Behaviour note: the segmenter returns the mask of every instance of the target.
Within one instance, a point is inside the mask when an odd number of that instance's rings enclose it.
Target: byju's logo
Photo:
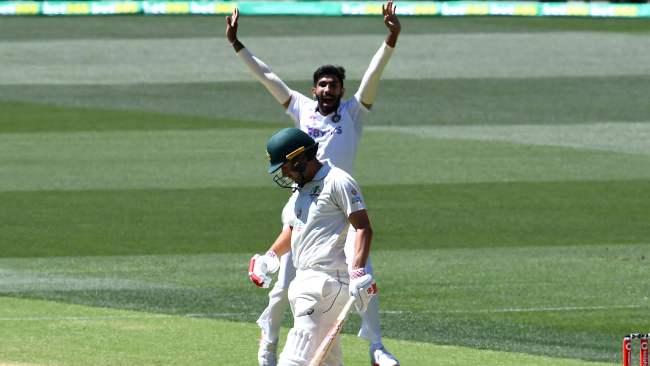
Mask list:
[[[312,127],[307,127],[307,132],[312,138],[316,139],[324,137],[330,135],[338,134],[342,134],[344,129],[340,126],[336,126],[335,128],[327,129],[320,129]]]

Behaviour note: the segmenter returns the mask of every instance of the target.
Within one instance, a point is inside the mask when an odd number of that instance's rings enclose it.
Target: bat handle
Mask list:
[[[345,320],[356,300],[356,298],[352,296],[350,296],[350,297],[342,309],[337,318],[337,320]]]
[[[343,328],[343,325],[356,299],[356,298],[351,296],[341,310],[338,315],[336,320],[317,349],[315,354],[307,366],[320,366],[327,355],[334,341]]]

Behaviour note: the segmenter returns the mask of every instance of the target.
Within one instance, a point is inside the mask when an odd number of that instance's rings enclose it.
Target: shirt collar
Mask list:
[[[330,171],[332,167],[330,161],[326,159],[326,160],[321,161],[322,165],[322,166],[316,173],[312,181],[319,181],[324,179],[325,177]]]
[[[301,188],[298,188],[296,184],[294,189],[302,192],[307,187],[309,187],[314,184],[320,184],[320,183],[327,175],[331,170],[332,166],[328,159],[320,161],[322,165],[321,167],[316,173],[312,179]]]

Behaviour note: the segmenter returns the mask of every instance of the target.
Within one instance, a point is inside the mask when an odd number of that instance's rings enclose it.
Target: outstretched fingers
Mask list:
[[[239,11],[238,8],[234,8],[231,19],[232,19],[232,21],[231,25],[234,27],[238,26],[237,25],[239,15]]]
[[[230,43],[234,43],[237,39],[237,34],[238,22],[239,12],[238,8],[234,8],[231,15],[226,16],[226,37]]]
[[[395,10],[396,8],[392,0],[390,0],[385,4],[386,5],[382,4],[382,12],[384,16],[388,16],[393,15],[395,14]]]
[[[227,25],[234,28],[235,27],[237,27],[238,18],[239,16],[239,12],[238,8],[234,8],[232,14],[227,16],[226,18],[227,22]]]
[[[227,26],[229,27],[236,28],[239,15],[239,13],[238,8],[234,8],[232,14],[227,16],[226,15]]]
[[[392,0],[390,0],[384,5],[382,5],[383,20],[390,33],[389,37],[386,42],[389,46],[394,47],[396,40],[396,36],[401,32],[401,26],[397,15],[396,14],[396,7]]]

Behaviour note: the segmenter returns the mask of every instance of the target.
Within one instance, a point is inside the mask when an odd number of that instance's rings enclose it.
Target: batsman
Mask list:
[[[238,56],[254,76],[273,96],[295,123],[295,127],[305,132],[320,145],[315,156],[320,160],[328,159],[331,164],[347,172],[352,174],[355,160],[363,128],[363,119],[370,111],[376,98],[382,73],[393,53],[401,28],[396,12],[396,8],[391,0],[382,6],[384,24],[388,30],[388,34],[372,58],[357,91],[351,98],[344,100],[345,88],[345,69],[339,66],[323,65],[316,70],[313,75],[312,99],[290,88],[262,61],[243,45],[237,36],[239,21],[239,12],[236,8],[231,15],[226,17],[226,36]],[[289,284],[296,274],[292,259],[292,251],[282,257],[277,282],[269,294],[269,304],[257,321],[262,331],[258,355],[259,366],[276,366],[276,351],[280,327],[284,312],[288,305],[287,291]],[[362,314],[362,326],[358,336],[366,338],[370,342],[369,353],[371,365],[382,366],[396,366],[400,363],[383,345],[380,325],[378,300],[375,296]],[[352,259],[355,249],[355,240],[357,233],[351,224],[348,234],[346,253],[350,272],[354,271]],[[291,235],[291,231],[285,224],[281,233],[288,239]],[[365,271],[370,274],[373,272],[370,259],[365,264]]]
[[[376,293],[376,285],[371,274],[366,272],[366,263],[370,250],[373,232],[362,194],[357,182],[349,174],[326,161],[320,161],[315,157],[319,145],[309,135],[297,128],[286,128],[273,135],[267,142],[267,151],[270,163],[268,172],[275,175],[273,180],[282,187],[294,187],[294,191],[282,213],[283,224],[289,229],[282,231],[265,255],[257,255],[252,258],[248,274],[255,283],[262,285],[269,280],[268,275],[277,270],[280,264],[278,258],[286,253],[291,252],[296,275],[289,285],[288,296],[293,315],[293,326],[290,330],[278,363],[281,366],[305,366],[315,355],[317,348],[325,338],[350,296],[355,297],[355,305],[360,312],[365,310],[370,300]],[[341,348],[337,336],[322,361],[326,366],[339,366],[343,364]],[[354,252],[350,258],[352,270],[348,273],[345,249],[349,226],[355,229]]]

